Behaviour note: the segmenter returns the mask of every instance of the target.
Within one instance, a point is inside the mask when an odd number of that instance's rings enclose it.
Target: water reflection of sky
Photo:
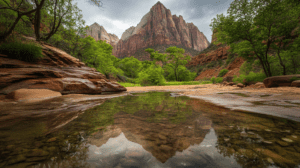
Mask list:
[[[213,128],[211,128],[209,133],[205,137],[205,138],[200,144],[196,144],[192,145],[185,150],[181,152],[177,151],[175,155],[169,159],[164,163],[162,163],[155,158],[151,153],[147,151],[139,144],[129,141],[125,136],[123,132],[118,136],[114,138],[110,138],[107,142],[100,147],[93,145],[89,147],[88,159],[88,163],[90,163],[91,167],[118,167],[118,165],[122,167],[155,167],[159,168],[162,167],[166,168],[181,167],[226,167],[230,168],[235,167],[241,167],[235,160],[233,157],[224,157],[218,152],[216,147],[217,139],[215,132]]]

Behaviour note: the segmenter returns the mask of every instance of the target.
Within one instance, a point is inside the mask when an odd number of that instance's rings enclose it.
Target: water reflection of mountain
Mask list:
[[[154,153],[150,152],[144,148],[145,143],[149,143],[147,141],[143,141],[144,145],[134,142],[126,137],[132,137],[132,139],[141,140],[141,139],[127,131],[127,136],[122,132],[118,136],[113,138],[109,138],[107,142],[98,146],[99,144],[91,145],[89,149],[87,162],[93,167],[142,167],[149,168],[156,167],[158,168],[169,167],[226,167],[230,168],[232,167],[240,167],[237,163],[232,157],[226,158],[221,155],[215,147],[217,141],[218,140],[212,127],[207,135],[202,140],[201,144],[194,144],[185,149],[181,151],[175,151],[174,155],[166,160],[165,162],[161,162],[157,157],[153,156]],[[105,140],[108,135],[115,135],[115,133],[119,132],[120,128],[114,126],[109,128],[108,132],[112,133],[106,133],[102,136]],[[91,144],[97,140],[93,138],[88,138]],[[101,139],[99,142],[103,142]]]

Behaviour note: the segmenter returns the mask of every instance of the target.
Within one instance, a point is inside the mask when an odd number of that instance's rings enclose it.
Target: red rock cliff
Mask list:
[[[187,23],[184,21],[182,16],[171,15],[171,11],[165,7],[161,2],[157,2],[150,10],[146,15],[144,15],[139,24],[135,27],[131,27],[124,32],[116,47],[113,49],[113,53],[117,58],[122,58],[133,55],[138,50],[144,48],[160,45],[169,45],[182,46],[196,50],[200,51],[208,47],[209,43],[203,33],[199,31],[197,27],[192,23]]]
[[[89,25],[89,30],[86,31],[86,36],[90,36],[94,38],[96,41],[101,40],[105,41],[114,47],[116,46],[119,40],[119,39],[115,34],[107,33],[107,31],[103,28],[105,27],[98,25],[100,24],[95,23],[90,26]]]

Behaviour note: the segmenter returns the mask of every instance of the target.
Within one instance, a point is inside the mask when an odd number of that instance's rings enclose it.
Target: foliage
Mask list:
[[[213,77],[210,79],[213,84],[217,83],[216,82],[216,79],[217,78]]]
[[[139,86],[139,87],[142,85],[138,84],[131,83],[123,82],[125,83],[121,82],[118,82],[119,84],[125,87],[132,87]]]
[[[96,68],[98,71],[104,74],[112,73],[112,74],[116,75],[118,74],[123,75],[123,71],[122,71],[118,68],[114,67],[113,63],[113,59],[112,50],[112,46],[109,44],[103,41],[96,41],[91,37],[90,36],[83,39],[83,50],[81,51],[83,63],[84,61],[88,66]]]
[[[128,57],[121,60],[118,65],[124,72],[125,74],[126,75],[132,78],[136,78],[142,67],[142,63],[137,59],[132,56],[130,57]]]
[[[236,82],[246,84],[243,82],[244,78],[247,82],[263,82],[263,81],[266,77],[266,76],[262,71],[258,73],[255,73],[251,71],[248,75],[241,74],[238,78],[236,75],[235,75],[233,79],[233,82]]]
[[[216,83],[222,83],[223,79],[222,77],[217,77],[215,80]]]
[[[238,77],[235,75],[234,74],[234,78],[232,80],[233,82],[238,83],[243,83],[244,78],[245,80],[246,75],[242,74]]]
[[[23,31],[26,35],[26,33],[30,33],[30,29],[28,25],[30,22],[29,16],[36,11],[36,8],[32,8],[32,6],[29,2],[22,0],[8,1],[10,0],[2,0],[0,3],[1,8],[0,9],[0,21],[1,25],[0,38],[1,41],[5,40],[9,35],[11,35],[14,30],[18,32]],[[23,22],[19,23],[20,19]]]
[[[209,81],[202,81],[201,84],[211,84],[213,82]]]
[[[163,71],[161,67],[158,67],[154,65],[151,65],[150,67],[145,70],[141,71],[138,75],[138,77],[137,82],[141,84],[142,86],[155,85],[164,85],[165,81],[163,74]]]
[[[223,69],[219,72],[218,77],[222,77],[230,70],[227,69]]]
[[[43,57],[41,47],[37,46],[36,45],[32,43],[25,44],[16,41],[16,42],[5,43],[0,46],[0,53],[3,54],[7,55],[10,58],[18,59],[23,61],[32,62],[33,62]]]
[[[248,75],[251,70],[252,72],[252,66],[251,62],[247,61],[246,61],[241,65],[239,73],[241,74]]]
[[[300,78],[298,77],[293,77],[289,80],[291,81],[300,80]]]
[[[267,77],[268,76],[272,76],[271,67],[267,54],[271,47],[279,37],[290,34],[291,30],[295,28],[298,22],[299,12],[299,6],[287,3],[287,1],[274,0],[269,2],[262,0],[245,1],[241,0],[234,0],[228,10],[228,16],[213,20],[217,23],[211,23],[212,29],[216,24],[218,31],[217,36],[218,42],[229,44],[231,48],[230,52],[235,53],[247,60],[252,60],[258,58]],[[236,40],[241,42],[235,44]],[[267,43],[262,43],[263,40]]]

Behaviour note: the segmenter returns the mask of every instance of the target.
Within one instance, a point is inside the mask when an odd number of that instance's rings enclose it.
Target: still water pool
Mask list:
[[[184,96],[176,97],[171,96],[169,92],[149,92],[147,93],[134,93],[130,95],[106,100],[103,104],[96,106],[78,114],[77,118],[55,116],[56,120],[66,120],[63,125],[53,129],[49,123],[53,116],[48,116],[29,118],[18,121],[13,121],[7,126],[0,127],[0,167],[13,167],[20,168],[24,167],[43,168],[57,167],[64,168],[72,167],[81,168],[125,168],[129,167],[150,168],[201,167],[201,168],[234,167],[285,167],[298,168],[300,164],[300,123],[281,118],[226,109],[201,100]]]

